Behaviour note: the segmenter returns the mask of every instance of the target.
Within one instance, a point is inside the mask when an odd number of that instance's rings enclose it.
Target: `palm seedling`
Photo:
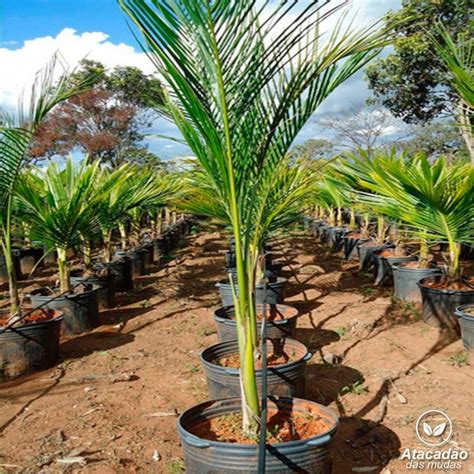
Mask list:
[[[199,162],[207,178],[206,185],[218,199],[232,229],[235,242],[238,296],[234,298],[239,346],[244,433],[252,436],[258,431],[260,412],[254,362],[257,352],[255,333],[256,324],[252,288],[259,245],[269,225],[278,219],[276,208],[259,204],[268,192],[268,183],[286,159],[286,155],[296,135],[319,105],[336,87],[366,64],[378,52],[377,48],[384,44],[385,34],[372,27],[357,32],[339,22],[323,43],[320,33],[320,23],[341,9],[342,3],[327,11],[319,1],[312,0],[292,18],[297,2],[276,5],[268,1],[258,3],[254,0],[207,1],[185,0],[167,0],[150,3],[145,0],[119,0],[121,6],[138,28],[144,39],[143,47],[151,58],[167,86],[166,103],[163,112],[172,118]],[[254,219],[263,226],[252,225]]]
[[[18,184],[18,196],[28,213],[28,218],[31,225],[31,234],[35,239],[44,243],[49,250],[56,250],[61,294],[71,291],[70,271],[67,253],[68,249],[81,244],[82,236],[90,233],[91,229],[98,228],[97,205],[97,179],[100,173],[99,162],[95,162],[89,165],[85,160],[80,164],[75,164],[72,158],[69,158],[63,170],[56,162],[49,163],[46,169],[33,168],[23,175]]]
[[[78,83],[70,80],[70,75],[64,72],[55,83],[54,79],[57,69],[58,57],[54,56],[50,63],[37,74],[29,99],[29,105],[26,110],[21,99],[18,112],[16,117],[3,116],[0,121],[0,244],[5,259],[9,281],[10,301],[10,308],[12,316],[20,312],[20,302],[14,267],[14,261],[12,253],[12,218],[13,206],[18,178],[27,159],[29,146],[36,130],[50,110],[63,101],[87,90],[92,82],[92,78],[86,78]]]

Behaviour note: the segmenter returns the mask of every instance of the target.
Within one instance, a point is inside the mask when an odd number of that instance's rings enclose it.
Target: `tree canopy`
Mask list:
[[[403,0],[401,10],[387,14],[385,22],[389,25],[394,25],[397,36],[394,42],[394,51],[386,57],[376,61],[366,69],[370,89],[374,92],[375,101],[380,102],[396,116],[401,118],[408,123],[424,123],[443,114],[450,113],[457,104],[458,100],[450,79],[433,43],[432,38],[439,38],[440,34],[436,26],[437,21],[441,22],[449,33],[456,39],[460,34],[470,37],[474,36],[473,0]]]
[[[71,78],[72,82],[80,82],[83,77],[94,76],[94,82],[91,90],[68,100],[55,109],[37,131],[30,153],[32,159],[50,158],[55,155],[66,155],[76,148],[88,155],[90,160],[98,159],[115,167],[126,161],[140,161],[144,156],[147,164],[154,160],[150,160],[150,153],[142,142],[146,130],[150,128],[156,115],[153,108],[163,102],[163,92],[160,80],[153,76],[145,75],[139,68],[128,66],[119,66],[109,71],[99,62],[88,60],[82,60],[79,68]]]

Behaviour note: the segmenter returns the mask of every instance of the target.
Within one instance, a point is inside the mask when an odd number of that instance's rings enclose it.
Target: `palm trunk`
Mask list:
[[[12,248],[12,240],[11,236],[12,226],[11,219],[12,215],[13,199],[12,195],[10,194],[7,201],[4,224],[2,227],[3,238],[1,241],[1,246],[3,251],[8,277],[10,304],[10,309],[11,315],[20,314],[21,308],[17,282],[16,278],[15,263]]]
[[[460,243],[449,241],[449,255],[450,257],[448,269],[448,274],[449,278],[454,280],[459,279],[460,275],[460,261],[461,245]]]
[[[349,225],[350,229],[354,229],[356,228],[356,224],[355,213],[353,209],[351,207],[350,212],[350,220]]]
[[[385,222],[383,216],[378,216],[377,219],[377,239],[379,243],[383,243],[384,242],[385,232]]]
[[[102,232],[104,251],[103,256],[104,254],[104,262],[106,263],[110,263],[112,259],[111,235],[111,230],[107,230],[103,229]]]
[[[119,230],[121,238],[121,247],[122,251],[125,251],[127,249],[128,243],[128,239],[125,225],[124,223],[120,223],[119,226]]]
[[[14,257],[11,250],[11,248],[8,244],[4,249],[4,255],[6,268],[8,276],[9,291],[10,303],[10,315],[20,314],[20,301],[18,288],[16,276],[15,264]]]
[[[161,235],[163,226],[162,210],[161,209],[158,211],[157,212],[155,224],[155,237],[159,237]]]
[[[60,283],[60,293],[71,292],[71,285],[70,281],[69,268],[66,255],[67,251],[65,248],[57,248],[57,260],[59,273]]]
[[[84,266],[86,271],[90,271],[92,267],[92,252],[91,243],[89,239],[85,239],[84,241],[83,239],[82,249],[84,262]]]
[[[464,140],[468,151],[470,156],[471,164],[474,165],[474,146],[473,125],[470,118],[469,113],[469,109],[461,102],[459,109],[459,128],[462,136]]]

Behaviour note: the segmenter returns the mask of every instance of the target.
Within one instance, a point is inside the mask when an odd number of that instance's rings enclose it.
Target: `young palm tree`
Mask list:
[[[297,2],[283,2],[277,6],[268,1],[258,3],[254,0],[208,1],[194,0],[165,0],[151,4],[145,0],[118,0],[144,37],[143,47],[156,66],[168,88],[165,112],[173,119],[207,175],[207,183],[221,203],[233,230],[235,244],[238,296],[235,300],[241,370],[243,417],[245,434],[254,435],[259,425],[259,405],[255,374],[255,322],[252,297],[252,276],[255,272],[255,254],[260,238],[249,224],[262,210],[254,196],[264,195],[275,171],[279,167],[296,135],[321,102],[340,84],[366,64],[378,51],[384,40],[384,35],[372,27],[357,32],[339,23],[324,43],[320,36],[320,24],[340,9],[343,4],[322,11],[321,1],[310,0],[300,12],[296,10]],[[268,223],[277,216],[273,210],[264,209],[265,219]]]
[[[136,209],[140,217],[146,208],[156,208],[164,205],[171,199],[177,196],[182,186],[175,177],[171,175],[157,173],[151,170],[142,169],[127,163],[114,170],[104,170],[99,179],[97,192],[98,196],[97,210],[100,227],[104,244],[104,259],[106,263],[111,261],[113,251],[112,246],[112,233],[119,223],[123,223]],[[122,236],[125,240],[123,244],[127,246],[127,235]]]
[[[28,219],[31,225],[31,235],[34,239],[42,242],[51,250],[56,249],[61,292],[71,292],[69,265],[67,257],[67,250],[80,244],[83,236],[98,228],[97,205],[98,198],[97,191],[97,183],[100,170],[98,161],[88,165],[86,159],[80,164],[76,164],[71,157],[62,170],[58,163],[51,162],[46,169],[33,168],[23,175],[17,185],[17,195],[28,213]]]
[[[459,259],[461,243],[474,243],[474,170],[470,164],[457,163],[450,166],[442,156],[432,164],[424,154],[418,154],[411,159],[388,157],[366,163],[368,180],[364,184],[372,192],[360,192],[360,199],[368,205],[373,207],[375,211],[406,224],[410,234],[423,242],[438,242],[447,243],[449,248],[448,276],[450,280],[458,279],[460,275]]]
[[[20,312],[20,303],[14,268],[14,262],[12,252],[12,218],[13,204],[17,181],[28,154],[28,149],[35,131],[51,109],[61,102],[88,90],[93,82],[93,77],[86,77],[80,82],[72,82],[70,74],[64,72],[57,81],[54,80],[58,67],[59,58],[56,54],[47,66],[37,74],[29,98],[29,107],[25,107],[21,98],[16,118],[4,114],[0,119],[0,245],[5,259],[9,281],[11,315],[14,316]]]

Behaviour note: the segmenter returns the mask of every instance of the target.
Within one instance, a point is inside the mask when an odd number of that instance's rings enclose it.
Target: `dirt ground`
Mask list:
[[[136,290],[118,297],[119,307],[101,313],[104,324],[91,333],[63,341],[61,361],[52,369],[0,385],[0,473],[79,472],[107,474],[125,472],[182,473],[182,455],[175,427],[177,414],[207,398],[206,386],[198,358],[199,351],[216,342],[212,311],[218,307],[219,299],[215,283],[223,277],[225,238],[211,230],[192,236],[170,259],[136,281]],[[400,473],[409,471],[399,457],[403,448],[422,448],[415,434],[415,421],[426,409],[437,408],[448,414],[453,423],[454,433],[449,446],[468,449],[474,444],[472,413],[474,387],[472,366],[465,364],[461,341],[421,322],[419,309],[411,305],[400,306],[392,301],[390,289],[373,288],[371,275],[361,275],[354,262],[346,262],[304,233],[296,231],[275,244],[278,261],[285,261],[284,274],[289,280],[286,303],[299,307],[297,338],[307,344],[314,356],[307,369],[308,398],[330,406],[340,414],[340,428],[333,454],[333,473]],[[459,472],[474,472],[472,455]]]

